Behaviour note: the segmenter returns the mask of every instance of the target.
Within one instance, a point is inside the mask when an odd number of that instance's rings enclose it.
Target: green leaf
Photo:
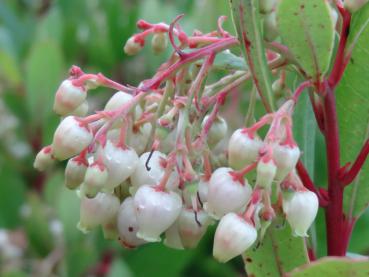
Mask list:
[[[247,251],[244,256],[245,265],[248,276],[264,276],[277,277],[284,276],[285,273],[290,271],[296,267],[304,264],[308,262],[307,253],[303,238],[299,237],[293,237],[292,232],[287,222],[281,225],[274,223],[268,229],[265,237],[258,248]]]
[[[28,105],[29,113],[32,117],[31,119],[33,122],[42,123],[52,111],[53,101],[55,93],[65,73],[64,69],[63,58],[60,48],[53,40],[44,40],[42,41],[38,41],[33,45],[26,64],[25,80],[26,88],[26,100]]]
[[[259,13],[259,0],[232,0],[230,2],[232,10],[232,15],[234,24],[237,31],[238,38],[241,42],[243,54],[246,61],[249,66],[250,71],[253,76],[253,80],[258,92],[261,97],[266,110],[274,110],[274,105],[273,94],[271,86],[271,74],[267,64],[263,42],[262,34],[261,17]]]
[[[21,79],[21,75],[16,59],[10,54],[4,50],[0,48],[0,80],[4,80],[6,84],[8,84],[14,87],[20,85]]]
[[[346,258],[327,257],[318,260],[310,264],[301,267],[294,270],[285,276],[292,277],[306,277],[329,276],[369,276],[369,259],[355,259],[357,260]]]
[[[341,143],[341,164],[354,161],[368,135],[369,111],[369,101],[368,94],[369,80],[368,76],[369,72],[368,66],[369,54],[368,48],[369,42],[369,25],[366,25],[357,41],[355,47],[353,48],[352,55],[341,81],[336,91],[337,110]],[[369,204],[369,163],[366,162],[358,176],[350,186],[346,187],[344,198],[344,209],[349,218],[357,218],[365,209]],[[369,16],[369,4],[353,15],[354,28],[360,28]],[[356,30],[352,29],[349,39],[357,34]]]
[[[321,79],[328,69],[333,50],[334,36],[334,28],[330,13],[329,3],[327,1],[315,0],[282,0],[278,6],[277,15],[278,28],[282,39],[309,77],[316,79]]]
[[[11,167],[8,161],[3,163],[0,159],[0,223],[0,227],[13,228],[17,227],[20,222],[20,210],[25,198],[25,183],[20,177],[15,168]]]

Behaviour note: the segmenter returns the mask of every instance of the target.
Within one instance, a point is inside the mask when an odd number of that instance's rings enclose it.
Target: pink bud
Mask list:
[[[160,241],[160,235],[174,223],[181,211],[182,203],[181,197],[177,194],[171,191],[168,192],[159,190],[155,187],[146,185],[139,188],[134,197],[134,203],[139,227],[138,237],[151,242]]]
[[[117,226],[119,233],[119,237],[121,242],[125,247],[130,248],[134,248],[138,246],[146,243],[147,242],[141,239],[136,236],[138,230],[138,226],[137,217],[135,213],[134,202],[132,197],[128,197],[122,203],[118,212],[117,221]]]
[[[254,226],[246,221],[241,217],[234,213],[229,213],[222,218],[216,230],[214,239],[213,252],[213,256],[220,262],[224,263],[243,253],[256,241],[257,237],[257,232]]]
[[[134,37],[130,37],[127,41],[124,47],[124,52],[128,55],[133,56],[131,55],[135,55],[139,52],[140,52],[143,47],[144,46],[137,42],[136,42]]]
[[[86,148],[92,142],[93,136],[91,131],[88,126],[82,126],[80,122],[73,116],[69,116],[61,121],[54,134],[53,143],[52,141],[53,155],[59,160],[63,160],[67,159],[76,155]]]
[[[33,164],[34,168],[40,171],[44,171],[45,170],[53,164],[55,160],[54,160],[51,146],[47,146],[43,148],[42,148],[36,156],[36,157]]]
[[[257,137],[251,138],[248,133],[243,132],[243,129],[237,129],[232,135],[229,141],[228,150],[229,161],[229,165],[234,169],[239,169],[243,168],[247,165],[250,164],[256,160],[259,154],[259,151],[263,144],[263,142]]]
[[[139,159],[136,153],[133,149],[129,148],[123,148],[117,146],[109,140],[108,140],[106,144],[102,149],[102,153],[103,161],[108,171],[109,175],[105,188],[108,192],[110,189],[110,191],[130,177],[135,170],[138,163]]]
[[[73,85],[72,80],[67,79],[62,82],[57,91],[55,97],[53,110],[58,114],[62,116],[68,115],[72,112],[85,101],[87,94],[85,87],[77,86]]]
[[[284,194],[283,201],[283,210],[290,225],[296,236],[308,236],[307,231],[316,217],[319,205],[318,199],[315,193],[307,190],[305,191],[297,191],[292,193],[288,193]]]
[[[87,232],[96,227],[103,224],[107,223],[117,216],[120,204],[119,200],[116,196],[106,193],[98,193],[95,198],[88,198],[83,196],[81,197],[80,216],[80,221],[77,227],[83,232]]]
[[[252,188],[248,183],[246,179],[244,185],[237,180],[231,175],[232,169],[222,167],[214,171],[209,181],[208,196],[208,201],[205,205],[205,210],[212,216],[217,219],[230,212],[236,212],[246,205],[250,198],[252,192]]]
[[[84,179],[87,168],[87,161],[86,163],[81,161],[78,157],[70,159],[69,160],[65,169],[65,184],[67,188],[71,189],[75,189],[82,184],[82,183]]]

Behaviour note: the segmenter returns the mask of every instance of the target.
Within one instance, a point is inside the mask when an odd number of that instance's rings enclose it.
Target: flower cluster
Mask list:
[[[214,239],[213,255],[221,262],[225,262],[243,253],[258,239],[278,213],[284,213],[296,236],[304,236],[315,217],[318,206],[317,196],[305,188],[294,170],[301,153],[292,136],[292,116],[295,100],[288,100],[275,112],[267,114],[253,125],[230,131],[227,122],[220,114],[220,108],[233,88],[245,80],[245,73],[237,71],[214,84],[205,86],[206,78],[212,68],[216,54],[239,42],[222,29],[223,18],[218,21],[218,30],[207,34],[196,31],[191,37],[184,33],[176,21],[169,26],[163,23],[151,24],[142,20],[136,25],[144,31],[133,36],[127,42],[123,50],[132,56],[142,49],[148,36],[152,35],[152,47],[155,52],[162,52],[168,45],[167,35],[175,51],[152,78],[144,81],[137,87],[128,87],[110,80],[101,74],[87,74],[77,67],[72,67],[69,78],[61,83],[55,97],[54,110],[62,119],[54,134],[52,143],[41,150],[36,157],[34,165],[38,170],[45,170],[56,160],[68,160],[65,172],[65,184],[69,189],[77,190],[81,200],[79,229],[85,233],[101,225],[106,237],[116,239],[125,247],[132,248],[151,242],[159,242],[164,235],[164,245],[179,249],[196,247],[210,225],[220,219]],[[88,115],[87,93],[99,85],[119,90],[108,101],[103,110]],[[259,137],[260,129],[269,125],[269,130],[263,138]],[[250,182],[250,174],[256,174],[256,182]],[[174,43],[175,37],[180,42],[179,46]]]

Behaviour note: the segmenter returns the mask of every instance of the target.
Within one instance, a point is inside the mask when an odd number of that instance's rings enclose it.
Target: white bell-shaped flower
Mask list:
[[[207,138],[208,143],[210,146],[214,146],[219,142],[226,136],[228,129],[227,123],[223,117],[217,116],[214,121],[209,131]],[[203,129],[205,125],[209,119],[209,115],[208,115],[204,117],[201,127],[202,126]]]
[[[33,165],[34,168],[40,171],[43,171],[50,167],[54,162],[56,160],[54,160],[51,146],[47,146],[43,148],[42,148],[36,156]]]
[[[148,186],[146,185],[139,188],[134,197],[134,201],[139,229],[137,236],[138,237],[150,242],[160,241],[160,235],[173,224],[181,212],[182,204],[182,199],[177,193],[170,191],[163,191],[154,186]]]
[[[259,154],[259,149],[263,146],[263,142],[257,137],[251,138],[248,134],[243,131],[245,129],[237,129],[230,138],[228,146],[228,153],[229,165],[234,169],[239,169],[243,168],[247,165],[250,164],[256,160]]]
[[[77,86],[73,85],[72,80],[67,79],[62,82],[57,91],[55,96],[53,110],[58,114],[62,116],[68,115],[74,111],[79,106],[86,100],[87,92],[85,88],[81,86]]]
[[[317,214],[319,205],[318,196],[317,198],[316,194],[308,190],[303,191],[298,191],[290,193],[285,193],[283,199],[283,210],[286,215],[286,218],[290,225],[293,231],[295,236],[308,236],[307,232],[309,228],[313,222]]]
[[[127,144],[134,149],[139,155],[143,153],[145,150],[150,137],[152,125],[149,123],[145,123],[136,130],[132,130],[129,134],[127,138]]]
[[[273,145],[273,159],[277,167],[277,170],[275,178],[276,182],[279,183],[283,181],[286,177],[295,167],[297,163],[300,156],[300,150],[296,145],[294,146],[275,144],[277,145]]]
[[[154,185],[159,183],[164,175],[165,169],[163,166],[163,159],[165,162],[166,155],[158,151],[154,151],[148,163],[146,162],[151,152],[147,152],[141,155],[135,171],[130,177],[131,183],[136,191],[140,186],[145,185]],[[177,172],[173,170],[173,172],[169,178],[166,187],[168,189],[173,189],[178,188],[179,182],[179,178]],[[149,171],[146,167],[146,163],[150,169]]]
[[[170,248],[181,250],[185,248],[184,247],[182,243],[181,237],[179,233],[178,218],[165,232],[165,234],[164,245]]]
[[[61,121],[54,134],[52,145],[53,153],[54,157],[59,160],[64,160],[74,156],[78,154],[87,147],[89,146],[93,139],[93,135],[91,131],[87,125],[83,125],[78,121],[76,117],[72,116],[68,116]]]
[[[205,233],[208,227],[212,222],[212,221],[208,214],[204,210],[200,210],[196,212],[191,209],[183,208],[179,216],[178,221],[178,227],[180,236],[182,243],[185,248],[195,248]]]
[[[207,202],[208,200],[209,182],[201,178],[198,184],[198,192],[200,200],[203,203]]]
[[[229,213],[222,218],[218,224],[214,238],[213,252],[213,256],[220,262],[224,263],[243,253],[256,241],[257,237],[257,232],[254,226],[248,222],[240,216],[234,213]]]
[[[69,114],[67,115],[72,115],[80,117],[83,117],[87,115],[89,109],[89,105],[86,99],[85,101]]]
[[[136,236],[138,229],[138,224],[136,215],[135,211],[134,202],[132,197],[129,197],[124,200],[119,209],[117,217],[117,226],[119,233],[120,242],[127,248],[134,248],[138,246],[146,243],[146,241],[141,239]]]
[[[103,161],[108,171],[108,179],[104,188],[108,191],[112,191],[116,187],[130,177],[135,170],[138,163],[139,159],[135,151],[131,148],[124,148],[120,147],[108,140],[102,150],[100,149],[102,155]]]
[[[85,177],[85,175],[87,168],[88,167],[87,162],[83,162],[77,157],[69,159],[67,165],[65,169],[65,186],[70,189],[75,189],[82,184]]]
[[[119,209],[120,203],[119,199],[115,196],[111,194],[105,193],[99,193],[93,198],[88,198],[82,195],[81,197],[80,214],[80,220],[77,227],[83,232],[87,232],[96,227],[103,224],[107,223],[116,217]]]
[[[214,171],[209,181],[208,196],[207,203],[205,203],[205,210],[212,216],[217,219],[221,218],[221,217],[230,212],[238,212],[242,207],[246,205],[250,198],[252,191],[251,187],[245,178],[244,183],[242,183],[231,175],[232,169],[223,167]]]

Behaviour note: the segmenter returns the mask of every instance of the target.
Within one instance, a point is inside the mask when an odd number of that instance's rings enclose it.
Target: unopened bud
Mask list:
[[[47,147],[42,148],[36,156],[36,157],[33,164],[34,168],[40,171],[44,171],[45,170],[53,164],[55,160],[54,159],[52,154],[52,150],[51,146],[45,146]]]
[[[227,123],[223,117],[217,116],[214,121],[209,131],[208,135],[207,140],[210,146],[214,146],[226,136],[228,128]],[[209,118],[208,114],[204,119],[202,123],[202,127],[203,129],[205,125]]]
[[[259,0],[259,9],[260,13],[267,14],[271,12],[274,8],[276,6],[277,2],[276,0]]]
[[[273,146],[273,159],[277,167],[277,172],[275,178],[276,182],[279,183],[283,181],[288,174],[289,173],[294,169],[297,163],[300,156],[300,151],[296,144],[295,146],[284,145],[278,144]]]
[[[79,157],[69,159],[67,165],[65,169],[65,184],[67,188],[71,189],[75,189],[82,184],[82,183],[84,179],[87,168],[87,162],[81,161]]]
[[[277,25],[276,14],[276,12],[274,11],[269,14],[265,15],[263,24],[264,30],[264,39],[269,42],[271,42],[275,40],[278,37],[279,33]]]
[[[165,33],[155,33],[152,38],[151,44],[153,51],[155,54],[159,54],[163,52],[167,47],[168,41]]]
[[[67,159],[76,155],[86,148],[92,142],[93,136],[91,131],[88,126],[82,126],[80,122],[73,116],[68,116],[60,123],[55,132],[52,144],[53,152],[54,157],[59,160],[63,160]]]
[[[270,188],[276,174],[277,170],[277,168],[273,160],[274,159],[267,160],[269,161],[264,161],[262,158],[258,163],[256,173],[257,171],[256,184],[261,187],[266,188]]]
[[[67,79],[62,82],[57,91],[55,96],[53,110],[58,114],[62,116],[67,115],[71,113],[79,106],[85,101],[87,94],[85,87],[77,86],[73,85],[72,80]]]
[[[234,213],[229,213],[222,218],[216,230],[214,239],[213,252],[213,256],[220,262],[224,263],[243,253],[256,241],[257,237],[257,232],[254,226],[253,226],[238,215]]]
[[[124,51],[127,55],[131,55],[129,56],[135,55],[139,52],[140,52],[143,47],[143,45],[136,41],[135,38],[136,37],[130,37],[127,41],[124,47]]]
[[[247,165],[250,164],[256,160],[259,154],[259,151],[263,144],[263,142],[257,137],[251,138],[248,133],[243,132],[243,129],[237,129],[232,135],[229,141],[228,149],[229,165],[234,169],[239,169],[243,168]]]
[[[87,169],[84,180],[83,190],[86,196],[86,197],[91,198],[95,197],[98,192],[100,192],[106,183],[108,179],[108,173],[106,168],[102,163],[96,162],[89,166]]]

